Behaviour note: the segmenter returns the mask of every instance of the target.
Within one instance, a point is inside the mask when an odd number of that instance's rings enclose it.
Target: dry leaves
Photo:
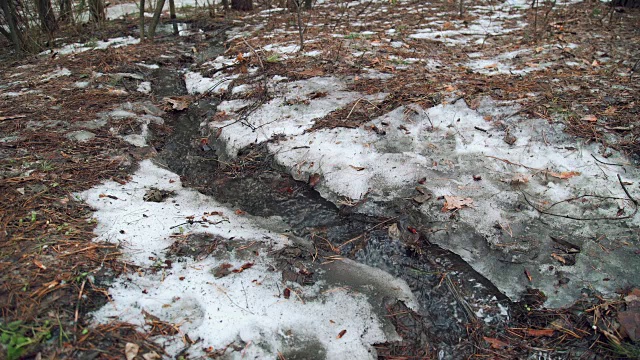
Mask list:
[[[190,100],[188,97],[182,96],[180,97],[167,97],[163,98],[163,101],[168,105],[170,105],[165,108],[165,110],[171,110],[180,111],[184,110],[188,108],[190,104]]]
[[[487,337],[483,337],[485,341],[489,343],[491,346],[491,348],[497,349],[501,349],[506,347],[509,345],[508,344],[498,339],[494,338]]]
[[[441,212],[453,211],[461,209],[464,207],[470,207],[473,203],[473,199],[469,198],[465,198],[445,195],[445,202]]]

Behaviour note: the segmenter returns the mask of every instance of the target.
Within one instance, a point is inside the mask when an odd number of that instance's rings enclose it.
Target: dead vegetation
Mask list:
[[[153,334],[174,333],[172,326],[150,317],[151,333],[143,334],[131,324],[119,323],[91,326],[86,314],[108,301],[108,287],[111,278],[137,269],[119,258],[120,250],[114,244],[92,243],[94,223],[90,221],[91,211],[72,195],[109,178],[124,183],[134,162],[146,156],[119,139],[106,128],[93,130],[97,136],[89,143],[78,143],[65,137],[76,122],[89,120],[121,103],[134,102],[147,97],[129,88],[126,81],[105,77],[94,78],[94,73],[146,72],[134,63],[156,61],[162,53],[174,55],[189,50],[172,48],[174,40],[160,44],[143,44],[66,56],[42,56],[3,64],[3,83],[21,81],[10,90],[28,89],[39,91],[0,101],[0,134],[16,139],[0,141],[0,297],[0,331],[14,357],[39,354],[71,358],[87,353],[99,358],[121,357],[130,342],[139,346],[139,354],[162,354],[162,349],[149,340]],[[489,36],[480,48],[490,54],[531,47],[530,57],[515,60],[515,69],[548,63],[552,65],[525,75],[479,73],[464,65],[468,59],[460,47],[446,47],[440,42],[404,38],[423,23],[426,11],[408,12],[417,2],[398,2],[386,15],[374,11],[381,3],[365,2],[349,8],[339,2],[328,17],[326,6],[309,10],[309,21],[323,26],[306,27],[304,51],[321,51],[318,57],[294,55],[286,59],[275,53],[263,52],[251,57],[248,65],[261,68],[265,75],[286,75],[293,81],[331,74],[352,79],[352,89],[368,94],[384,92],[390,94],[381,103],[358,100],[316,122],[315,128],[356,127],[399,106],[417,104],[426,107],[463,98],[472,107],[484,96],[520,102],[521,114],[563,124],[568,132],[585,141],[602,143],[605,162],[610,148],[634,156],[640,156],[639,94],[640,38],[637,34],[640,15],[635,9],[616,14],[598,1],[555,8],[537,19],[534,39],[523,29],[505,36]],[[475,341],[475,358],[517,358],[536,353],[564,352],[572,356],[597,356],[615,358],[638,358],[640,350],[619,327],[626,314],[637,314],[636,293],[629,289],[621,292],[619,299],[601,299],[595,294],[568,309],[554,311],[537,308],[534,302],[522,302],[508,328],[492,329],[471,322],[468,332]],[[427,343],[416,341],[422,323],[398,303],[388,309],[401,335],[407,334],[411,341],[378,346],[381,359],[437,358],[437,351]],[[226,54],[249,53],[272,43],[299,42],[300,32],[278,33],[277,38],[255,37],[229,42]],[[220,167],[231,178],[262,169],[264,153],[250,149],[241,158]],[[258,17],[244,19],[246,23],[266,21],[266,32],[300,25],[294,13],[273,13],[266,19]],[[216,246],[177,240],[175,253],[196,256],[213,252]],[[456,3],[441,1],[433,6],[451,14],[441,15],[444,28],[456,26]],[[396,34],[361,35],[361,33],[388,19]],[[69,68],[75,75],[42,82],[39,76],[61,68]],[[438,61],[437,66],[408,66],[407,58]],[[90,79],[96,86],[86,90],[74,87],[72,82]],[[367,76],[371,71],[395,76],[384,81]],[[153,131],[170,133],[171,128],[157,128]],[[207,44],[196,41],[195,48],[204,48]],[[473,21],[469,15],[463,15],[462,22]],[[396,41],[404,43],[396,48],[390,44]],[[332,31],[344,37],[330,37]],[[573,49],[571,43],[584,44]],[[510,36],[520,36],[514,43]]]

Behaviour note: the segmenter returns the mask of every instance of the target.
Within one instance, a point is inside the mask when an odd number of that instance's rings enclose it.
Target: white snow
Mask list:
[[[78,195],[96,210],[98,240],[121,244],[128,260],[138,266],[163,266],[168,246],[185,237],[184,233],[205,233],[233,239],[242,246],[254,246],[242,255],[236,250],[198,260],[187,258],[174,261],[171,267],[160,268],[158,272],[138,272],[118,279],[109,291],[113,300],[94,313],[95,321],[101,323],[111,322],[113,318],[146,327],[142,310],[174,326],[181,332],[174,336],[162,336],[156,339],[164,344],[169,356],[175,356],[185,345],[181,340],[186,333],[193,340],[202,340],[189,351],[195,356],[204,354],[201,349],[220,350],[231,344],[240,345],[243,351],[227,350],[229,358],[276,358],[279,352],[302,350],[310,351],[309,357],[322,356],[328,359],[375,359],[373,344],[399,339],[384,330],[366,295],[342,286],[335,286],[323,281],[304,287],[294,284],[282,284],[281,273],[269,269],[279,267],[268,253],[290,243],[289,238],[268,228],[278,229],[278,220],[239,215],[204,195],[182,187],[179,176],[144,160],[130,182],[124,185],[110,181]],[[343,265],[356,273],[387,282],[414,309],[415,299],[406,284],[381,271],[347,261]],[[174,197],[159,203],[142,201],[145,194],[151,187],[175,192]],[[248,262],[254,267],[216,279],[212,270],[226,262],[237,268]],[[175,226],[187,221],[188,215],[210,223]],[[282,290],[288,286],[292,289],[290,299],[282,298]],[[338,336],[342,330],[347,330],[342,337]]]
[[[117,48],[134,44],[138,44],[141,40],[130,36],[125,37],[120,37],[88,43],[77,43],[69,44],[57,49],[43,51],[38,55],[45,55],[55,53],[62,55],[65,55],[83,52],[91,50],[101,49],[105,49],[109,47]]]

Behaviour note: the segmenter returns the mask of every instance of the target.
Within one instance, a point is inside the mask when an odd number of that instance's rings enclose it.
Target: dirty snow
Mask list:
[[[514,213],[514,207],[523,206],[523,192],[541,206],[585,194],[618,199],[586,211],[581,202],[560,203],[553,211],[592,217],[615,216],[617,207],[629,215],[634,207],[617,181],[616,175],[635,183],[640,177],[639,172],[631,167],[602,166],[593,159],[599,156],[598,145],[576,145],[576,140],[563,134],[562,129],[541,120],[512,117],[519,109],[517,103],[497,103],[487,97],[474,111],[463,101],[424,109],[417,106],[401,107],[358,128],[325,129],[306,132],[320,116],[345,106],[361,96],[343,91],[344,83],[334,78],[314,78],[281,85],[276,97],[239,121],[232,112],[248,102],[223,102],[220,106],[233,117],[227,121],[209,123],[212,130],[225,126],[218,140],[223,155],[234,157],[238,150],[250,144],[278,138],[267,145],[277,161],[299,180],[306,181],[314,172],[323,176],[316,188],[322,196],[337,204],[352,204],[365,197],[373,200],[360,205],[358,211],[376,214],[384,209],[375,204],[408,197],[420,177],[426,176],[428,181],[425,186],[436,202],[422,205],[419,210],[429,219],[447,222],[450,214],[439,212],[443,202],[435,199],[446,195],[473,198],[473,208],[458,211],[461,222],[472,225],[476,235],[484,238],[485,246],[505,249],[503,242],[514,243],[503,235],[516,229],[517,236],[526,236],[541,215],[528,206]],[[623,279],[630,270],[615,259],[624,255],[600,254],[599,259],[584,255],[576,265],[545,273],[545,266],[555,264],[552,258],[540,260],[536,272],[535,286],[554,296],[548,306],[563,306],[574,300],[583,287],[592,287],[606,293],[616,290],[616,282],[602,282],[601,277]],[[526,284],[512,282],[504,273],[522,274],[521,265],[501,265],[498,257],[488,258],[478,249],[465,244],[464,236],[455,241],[440,233],[432,240],[457,253],[507,295],[516,300]],[[561,219],[554,219],[546,228],[573,232],[574,236],[586,237],[604,228],[581,227]],[[628,234],[627,226],[640,226],[640,217],[636,215],[634,219],[606,226],[611,234]],[[572,273],[575,277],[569,286],[556,288],[553,277]],[[307,95],[321,89],[329,94],[326,98],[306,100]],[[625,165],[629,161],[620,154],[614,154],[606,161]],[[512,145],[505,141],[505,125],[514,139]],[[369,129],[372,125],[387,132],[383,136]],[[639,189],[628,187],[633,197],[640,198]],[[563,180],[552,174],[568,174],[579,172]],[[473,174],[482,173],[482,182],[473,181]],[[601,271],[597,276],[589,269],[597,265]],[[514,186],[514,179],[523,179],[522,184]]]
[[[143,310],[179,328],[179,335],[159,337],[170,356],[175,356],[185,345],[181,340],[185,333],[193,340],[203,340],[191,350],[198,353],[204,348],[221,349],[233,343],[242,347],[243,351],[230,354],[234,358],[275,358],[278,352],[304,351],[311,357],[372,359],[376,357],[372,344],[399,339],[394,331],[384,330],[381,322],[387,321],[374,312],[367,291],[380,291],[368,285],[361,287],[365,294],[324,279],[311,286],[283,284],[280,272],[269,270],[278,266],[268,253],[292,244],[290,238],[280,233],[279,219],[254,218],[247,215],[236,215],[234,211],[197,192],[183,188],[178,176],[145,160],[127,185],[108,182],[78,195],[95,209],[97,239],[121,245],[128,261],[143,267],[164,266],[168,247],[187,233],[204,233],[234,240],[242,246],[255,246],[248,258],[235,251],[199,260],[183,258],[157,272],[142,272],[118,279],[110,290],[112,301],[94,313],[95,321],[105,323],[115,318],[145,327]],[[383,282],[414,309],[416,302],[406,283],[376,269],[347,261],[338,268],[343,275],[351,271],[356,275],[370,277],[369,282]],[[212,270],[224,263],[230,263],[236,268],[249,261],[254,267],[216,279]],[[176,192],[168,199],[160,203],[142,201],[145,194],[151,187]],[[293,288],[290,299],[282,298],[281,293],[286,286]],[[205,224],[186,224],[188,215]],[[338,334],[343,330],[348,330],[340,339]]]

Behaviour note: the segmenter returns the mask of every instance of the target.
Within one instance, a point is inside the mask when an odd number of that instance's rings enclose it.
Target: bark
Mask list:
[[[226,13],[229,9],[229,0],[222,0],[223,9]]]
[[[58,20],[61,22],[73,22],[73,12],[71,0],[60,0],[59,3],[59,16]]]
[[[310,10],[312,8],[313,4],[313,0],[304,0],[304,7],[306,10]]]
[[[41,26],[42,31],[48,34],[52,34],[57,28],[57,24],[52,5],[50,0],[36,0],[36,5]]]
[[[14,46],[16,54],[21,54],[24,49],[24,38],[21,29],[18,27],[17,14],[12,0],[0,0],[0,8],[2,11],[6,22],[9,30],[2,33],[7,37]]]
[[[160,17],[164,7],[165,1],[166,0],[157,0],[156,6],[151,24],[150,25],[149,32],[148,36],[152,41],[155,35],[156,28],[160,20]]]
[[[252,0],[231,0],[231,8],[234,10],[244,11],[248,11],[253,10],[253,4]]]
[[[145,18],[144,14],[145,10],[145,0],[140,0],[139,24],[140,32],[140,40],[144,42],[145,36]]]
[[[173,23],[173,33],[174,35],[178,35],[178,26],[176,21],[176,17],[175,4],[174,0],[169,0],[170,18],[170,19]]]

